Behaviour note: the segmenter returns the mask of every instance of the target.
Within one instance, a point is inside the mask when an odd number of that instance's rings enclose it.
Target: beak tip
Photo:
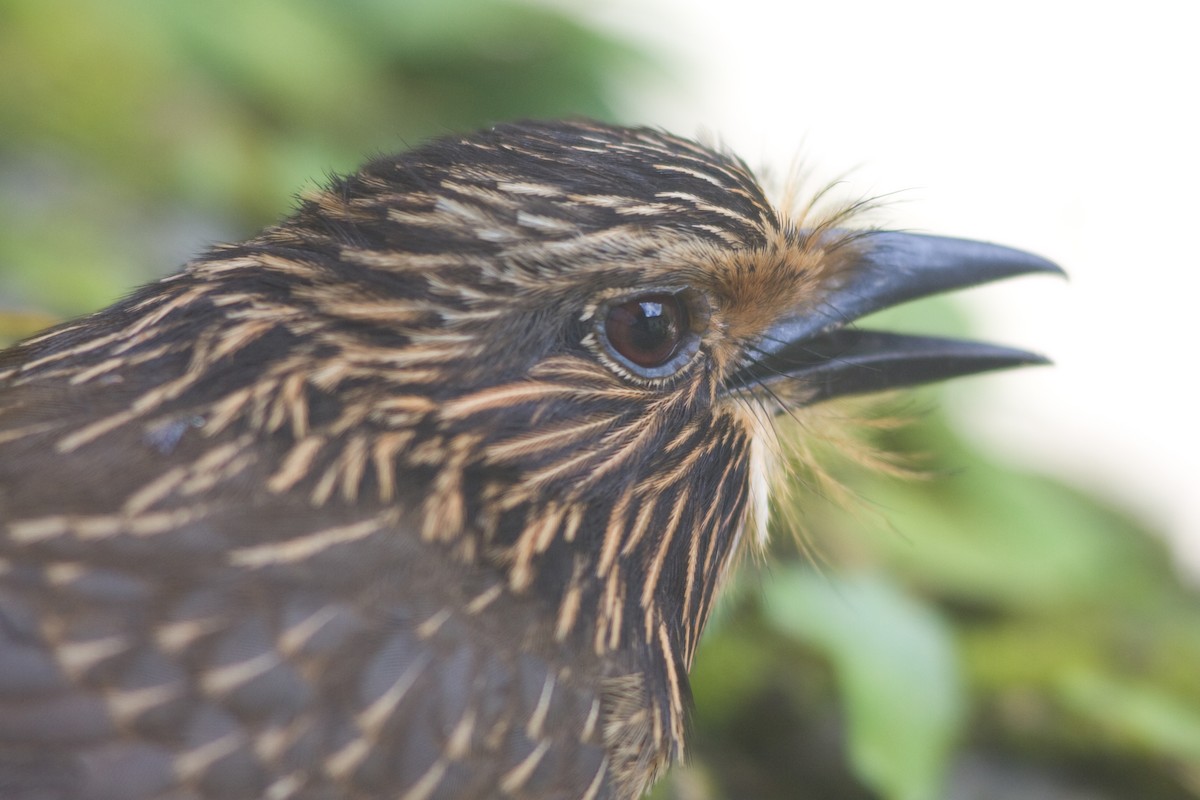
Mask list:
[[[1031,265],[1030,273],[1043,273],[1052,275],[1065,280],[1070,280],[1069,274],[1057,263],[1041,256],[1023,251],[1013,251],[1025,253]]]

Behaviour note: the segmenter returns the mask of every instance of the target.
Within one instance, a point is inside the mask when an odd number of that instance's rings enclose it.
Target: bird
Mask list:
[[[655,129],[574,119],[504,123],[378,158],[300,198],[293,214],[244,242],[214,246],[173,273],[92,314],[35,335],[0,354],[0,797],[22,800],[445,799],[626,800],[640,796],[687,751],[688,671],[708,617],[740,553],[763,542],[778,448],[771,441],[774,419],[831,399],[1046,361],[1040,355],[997,345],[871,330],[855,324],[864,315],[908,300],[1022,274],[1061,272],[1050,260],[1002,245],[854,225],[855,204],[829,212],[779,210],[741,159],[722,149]]]

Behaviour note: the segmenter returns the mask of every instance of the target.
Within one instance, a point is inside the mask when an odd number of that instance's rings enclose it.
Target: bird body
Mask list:
[[[786,219],[773,210],[748,170],[735,158],[658,131],[565,121],[508,125],[377,160],[304,200],[294,216],[241,244],[219,247],[107,309],[35,337],[0,354],[0,796],[7,798],[635,798],[686,751],[687,672],[712,605],[751,525],[764,525],[771,417],[781,407],[1037,360],[1016,350],[844,329],[848,319],[912,296],[1053,266],[1038,258],[991,245],[843,229],[844,218]]]

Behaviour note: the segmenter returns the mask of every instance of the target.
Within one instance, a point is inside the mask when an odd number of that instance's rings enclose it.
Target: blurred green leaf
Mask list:
[[[929,607],[901,591],[879,574],[866,574],[837,578],[801,569],[791,569],[777,576],[767,588],[764,607],[767,620],[784,633],[808,644],[831,659],[849,717],[850,751],[856,773],[890,800],[930,800],[939,796],[950,752],[961,731],[965,704],[951,632]]]
[[[1190,763],[1192,769],[1200,769],[1200,708],[1153,685],[1136,683],[1094,669],[1079,669],[1063,673],[1057,682],[1059,697],[1072,711],[1101,728],[1105,734],[1132,747]]]

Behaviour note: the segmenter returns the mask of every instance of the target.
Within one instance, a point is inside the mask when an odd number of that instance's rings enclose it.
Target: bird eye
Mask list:
[[[665,377],[683,365],[698,347],[698,338],[693,331],[688,304],[679,293],[654,292],[639,295],[614,303],[608,307],[603,319],[602,333],[609,350],[621,361],[643,377]]]

